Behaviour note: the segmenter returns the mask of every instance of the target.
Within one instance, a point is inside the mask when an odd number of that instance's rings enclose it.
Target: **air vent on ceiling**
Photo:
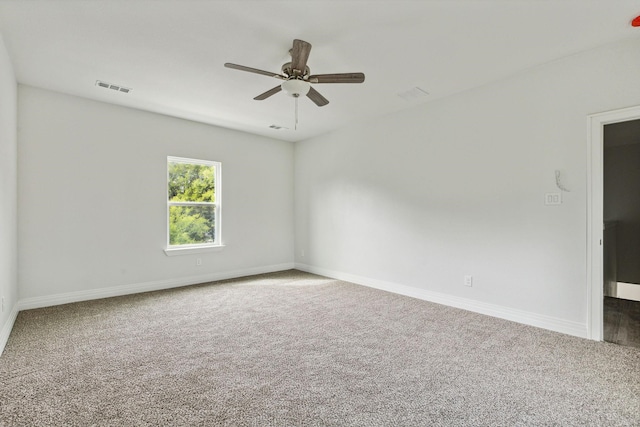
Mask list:
[[[109,83],[103,81],[97,80],[95,85],[103,88],[110,89],[116,91],[125,93],[129,93],[132,89]]]
[[[408,101],[410,101],[425,97],[426,97],[430,94],[428,92],[418,87],[415,87],[400,93],[397,95]]]

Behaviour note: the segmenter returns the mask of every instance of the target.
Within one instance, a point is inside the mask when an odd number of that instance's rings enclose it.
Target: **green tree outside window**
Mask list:
[[[168,162],[168,190],[169,212],[169,245],[213,244],[216,240],[216,163],[185,159],[170,158]]]

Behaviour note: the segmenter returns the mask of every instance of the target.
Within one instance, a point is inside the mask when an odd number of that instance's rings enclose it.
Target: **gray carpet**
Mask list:
[[[589,341],[305,273],[290,271],[176,289],[20,312],[0,363],[0,426],[91,426],[161,425],[166,426],[640,426],[640,350]]]

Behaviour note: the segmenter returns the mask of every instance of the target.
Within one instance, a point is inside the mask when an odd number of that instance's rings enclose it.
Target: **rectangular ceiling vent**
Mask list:
[[[116,91],[125,93],[129,93],[132,89],[109,83],[103,81],[97,80],[95,85],[103,88],[110,89]]]
[[[426,91],[418,87],[414,87],[414,88],[408,90],[397,94],[399,96],[407,101],[411,101],[426,97],[430,94]]]

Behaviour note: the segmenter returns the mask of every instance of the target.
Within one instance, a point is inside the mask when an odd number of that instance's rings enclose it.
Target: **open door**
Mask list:
[[[624,196],[624,189],[632,190],[637,185],[640,189],[640,163],[632,172],[622,171],[623,164],[635,161],[630,153],[636,150],[640,159],[640,132],[637,139],[638,145],[633,147],[633,141],[621,139],[620,135],[640,131],[640,106],[589,116],[588,157],[588,216],[587,245],[588,307],[588,329],[590,338],[601,341],[604,337],[604,298],[620,298],[632,286],[632,291],[637,289],[640,296],[640,262],[628,262],[633,256],[632,251],[637,250],[640,257],[640,193],[638,193],[637,216],[629,205],[636,202]],[[637,287],[623,280],[637,281]],[[624,184],[624,180],[634,180],[633,184]],[[638,243],[637,247],[630,249],[634,240]],[[628,173],[638,173],[637,177],[630,177]],[[618,157],[623,159],[622,163],[616,163]],[[605,167],[608,172],[605,186]],[[605,198],[608,202],[605,210]]]

